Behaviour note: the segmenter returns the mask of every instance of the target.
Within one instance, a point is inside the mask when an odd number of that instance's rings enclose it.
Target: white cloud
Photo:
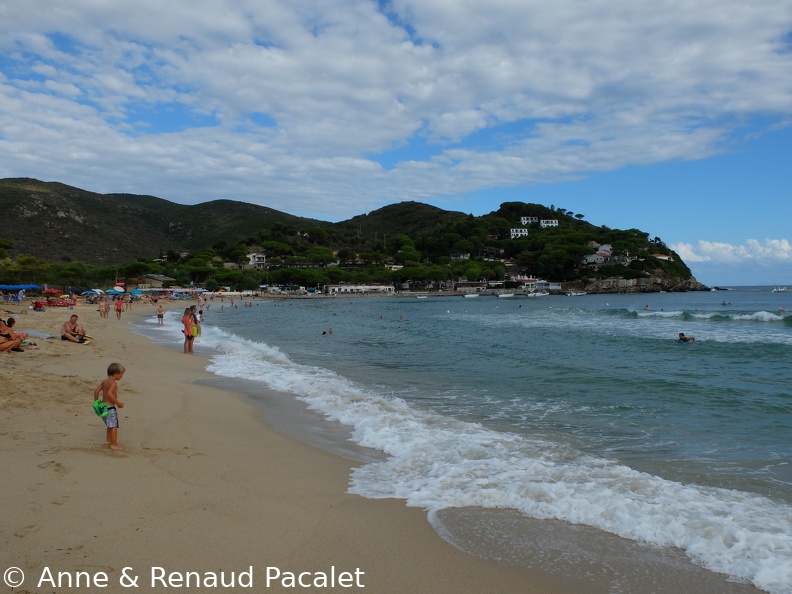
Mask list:
[[[718,264],[743,263],[750,262],[759,266],[775,265],[781,263],[792,263],[792,245],[787,239],[766,239],[762,242],[755,239],[748,239],[744,245],[735,245],[727,243],[699,240],[697,244],[683,243],[672,244],[671,248],[679,254],[686,262],[693,263],[707,262]]]
[[[689,266],[694,275],[699,281],[712,285],[769,285],[786,284],[792,282],[792,243],[786,239],[765,239],[761,241],[749,238],[743,245],[736,245],[728,243],[699,240],[696,244],[684,243],[677,243],[670,246]]]
[[[310,216],[340,219],[399,199],[431,199],[489,188],[552,182],[631,165],[703,158],[723,150],[735,128],[756,116],[792,122],[792,54],[782,46],[792,25],[792,0],[775,1],[773,7],[734,0],[701,0],[683,5],[674,0],[629,3],[520,0],[391,0],[384,15],[376,2],[360,0],[191,1],[116,3],[76,0],[56,5],[40,0],[5,4],[0,17],[0,176],[28,175],[73,183],[93,190],[150,193],[190,203],[224,195]],[[379,154],[413,144],[426,148],[386,171],[376,160]],[[158,122],[164,112],[182,124],[163,131]],[[714,257],[699,244],[692,257]],[[261,115],[271,126],[251,124]]]

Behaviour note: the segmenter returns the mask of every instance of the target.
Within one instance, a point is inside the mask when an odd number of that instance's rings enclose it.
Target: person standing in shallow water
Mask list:
[[[193,347],[194,335],[193,331],[194,325],[194,320],[191,309],[189,307],[185,309],[182,321],[184,327],[183,332],[185,337],[184,344],[184,354],[193,354]]]

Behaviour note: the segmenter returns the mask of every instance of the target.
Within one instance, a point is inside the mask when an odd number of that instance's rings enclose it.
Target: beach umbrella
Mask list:
[[[122,287],[120,286],[116,286],[112,289],[117,293],[124,293],[125,291],[126,290]]]
[[[45,294],[60,294],[62,290],[51,288],[50,289],[46,289],[42,292]]]
[[[85,296],[86,295],[94,295],[98,294],[96,290],[91,289],[83,292],[81,295]]]
[[[138,289],[135,289],[130,292],[133,295],[141,295],[142,293],[142,291]]]
[[[109,290],[107,292],[108,295],[116,295],[120,294],[119,292],[113,289]]]

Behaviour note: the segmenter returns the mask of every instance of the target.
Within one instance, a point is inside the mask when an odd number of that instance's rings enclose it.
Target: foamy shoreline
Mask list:
[[[19,329],[55,334],[71,313],[77,313],[95,341],[86,347],[53,339],[34,339],[40,346],[25,353],[0,353],[0,374],[4,381],[0,427],[0,456],[7,479],[1,488],[4,511],[0,534],[6,544],[0,553],[1,568],[18,568],[26,575],[19,591],[46,592],[68,590],[50,580],[107,578],[102,592],[129,592],[120,581],[123,575],[139,577],[139,592],[152,591],[149,576],[161,567],[177,581],[190,571],[203,581],[200,586],[182,584],[182,591],[210,591],[212,576],[252,571],[254,591],[295,591],[310,583],[313,590],[380,592],[578,592],[584,584],[561,576],[521,571],[471,556],[450,546],[433,531],[421,510],[406,508],[402,501],[373,501],[346,493],[351,461],[286,437],[266,426],[258,409],[242,397],[195,379],[210,378],[204,356],[185,356],[130,331],[128,322],[155,314],[152,307],[138,304],[121,319],[100,319],[93,307],[49,308],[46,312],[17,315]],[[118,388],[124,404],[118,440],[127,450],[111,453],[104,444],[104,426],[91,410],[92,392],[113,360],[125,364],[127,371]],[[281,581],[267,581],[277,567]],[[340,574],[356,577],[352,582],[340,579]]]

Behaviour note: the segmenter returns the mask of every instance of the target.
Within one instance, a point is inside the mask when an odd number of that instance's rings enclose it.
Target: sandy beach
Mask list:
[[[235,591],[352,591],[386,593],[421,592],[592,592],[592,584],[538,572],[529,573],[466,554],[449,545],[432,530],[423,512],[396,500],[369,500],[346,493],[352,461],[286,437],[266,424],[259,409],[238,394],[196,380],[209,377],[203,355],[187,356],[131,331],[129,321],[154,314],[154,307],[137,305],[121,319],[101,319],[93,306],[53,309],[16,316],[18,330],[33,330],[58,336],[50,339],[31,337],[39,345],[22,353],[0,353],[0,376],[5,387],[0,398],[0,459],[4,470],[0,562],[6,586],[15,592]],[[117,360],[128,370],[119,384],[119,396],[126,406],[120,413],[119,442],[126,450],[113,452],[105,445],[105,426],[91,409],[93,389],[106,375],[107,365]],[[88,346],[60,341],[58,329],[75,312],[94,339]]]

